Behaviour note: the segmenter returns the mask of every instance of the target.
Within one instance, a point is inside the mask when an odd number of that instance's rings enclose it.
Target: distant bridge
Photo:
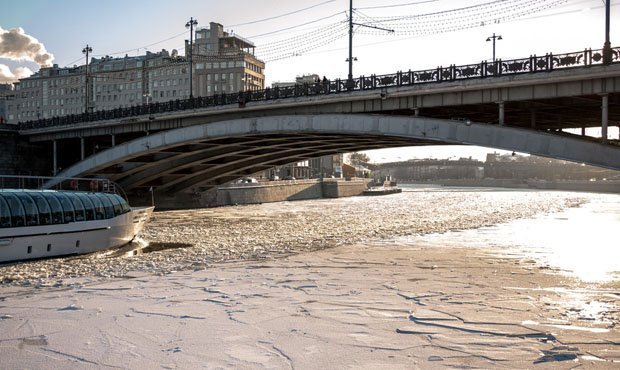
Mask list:
[[[61,176],[104,176],[119,182],[131,191],[151,187],[170,193],[204,190],[273,166],[334,153],[371,149],[420,145],[469,144],[523,152],[585,163],[620,170],[620,147],[618,140],[598,140],[585,136],[585,128],[598,126],[606,137],[608,126],[620,124],[620,48],[613,48],[613,62],[603,65],[600,49],[557,55],[533,56],[521,59],[444,67],[422,71],[410,71],[380,76],[365,76],[352,80],[319,81],[313,84],[176,101],[21,123],[20,134],[29,137],[31,142],[52,142],[55,167],[60,163],[65,167]],[[565,133],[562,129],[582,129],[582,135]],[[59,145],[69,149],[61,154],[57,149]]]

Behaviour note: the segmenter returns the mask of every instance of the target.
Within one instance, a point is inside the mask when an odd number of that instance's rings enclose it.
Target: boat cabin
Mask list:
[[[0,190],[0,228],[24,227],[31,226],[62,224],[74,222],[109,219],[131,211],[127,201],[117,194],[76,191],[30,190]]]

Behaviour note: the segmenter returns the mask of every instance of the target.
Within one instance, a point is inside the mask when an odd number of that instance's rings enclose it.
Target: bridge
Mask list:
[[[112,179],[131,192],[151,188],[171,194],[207,190],[240,177],[279,165],[335,153],[393,147],[428,145],[468,144],[515,151],[585,163],[620,170],[620,138],[606,139],[609,126],[620,124],[620,47],[612,48],[612,63],[603,63],[602,51],[587,49],[577,52],[457,66],[453,65],[420,71],[400,71],[394,74],[363,76],[350,80],[326,80],[292,87],[181,100],[21,123],[19,133],[33,143],[50,143],[55,174],[61,165],[59,176],[97,176]],[[601,130],[603,139],[586,136],[586,129],[595,127]]]

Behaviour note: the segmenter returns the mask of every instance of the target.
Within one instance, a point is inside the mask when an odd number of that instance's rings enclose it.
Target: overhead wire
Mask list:
[[[417,36],[454,31],[481,26],[491,23],[504,22],[541,12],[545,10],[566,4],[570,0],[496,0],[474,5],[422,14],[415,14],[384,17],[370,17],[359,10],[403,7],[438,1],[436,0],[423,0],[409,3],[357,8],[354,13],[364,25],[374,26],[393,29],[396,36]],[[348,31],[347,20],[312,28],[308,31],[286,38],[265,43],[257,46],[257,53],[267,61],[279,60],[286,56],[291,57],[303,54],[329,44],[345,36]],[[292,31],[296,32],[307,31],[299,28],[320,22],[341,15],[346,12],[340,12],[292,26],[248,37],[255,39]],[[330,0],[291,12],[250,22],[236,24],[229,27],[248,25],[275,19],[298,13],[327,4],[336,0]],[[184,32],[144,46],[106,54],[94,54],[94,56],[113,55],[127,53],[135,50],[144,49],[173,39],[186,34]],[[385,31],[364,27],[356,27],[355,34],[374,35],[386,35]],[[67,65],[73,64],[82,58],[79,58]],[[583,0],[578,3],[587,2]]]
[[[569,0],[548,0],[544,1],[536,0],[495,0],[484,3],[455,9],[445,10],[423,14],[394,16],[390,17],[371,17],[358,10],[353,13],[360,18],[355,30],[356,34],[379,35],[385,35],[385,31],[373,28],[362,27],[364,25],[379,26],[394,29],[397,36],[410,35],[418,36],[448,32],[482,26],[491,23],[498,23],[543,11],[566,3]],[[317,29],[312,32],[258,46],[258,54],[267,61],[279,60],[289,57],[299,56],[329,44],[346,35],[346,21]],[[335,37],[320,34],[332,32]]]
[[[354,8],[357,10],[381,9],[388,8],[402,7],[416,5],[424,4],[425,3],[436,2],[439,0],[425,0],[421,1],[413,2],[402,4],[385,5],[381,6],[364,7]]]
[[[230,27],[237,27],[246,25],[250,25],[267,21],[277,19],[302,12],[311,9],[330,3],[334,2],[336,0],[328,0],[321,3],[310,6],[305,8],[275,16],[253,21],[242,23],[227,26]]]

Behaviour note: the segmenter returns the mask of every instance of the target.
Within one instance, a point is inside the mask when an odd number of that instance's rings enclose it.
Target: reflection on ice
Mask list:
[[[586,282],[600,282],[620,279],[620,249],[617,242],[617,232],[620,228],[620,196],[600,196],[592,195],[589,202],[578,208],[569,208],[557,214],[544,215],[531,219],[522,219],[503,224],[471,230],[425,235],[413,239],[439,245],[444,244],[478,247],[489,247],[502,248],[505,252],[503,256],[535,259],[542,265],[560,269]]]

